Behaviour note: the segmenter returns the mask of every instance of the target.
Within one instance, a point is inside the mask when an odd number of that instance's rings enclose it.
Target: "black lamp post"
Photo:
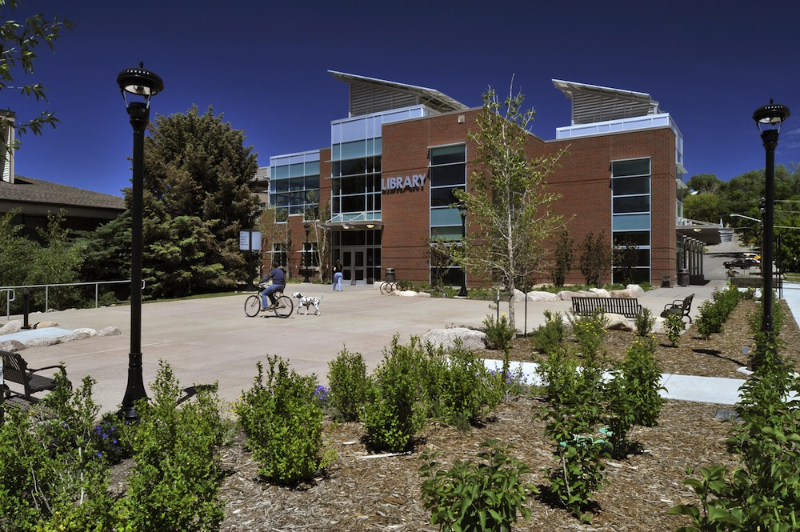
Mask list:
[[[465,245],[466,229],[466,224],[465,226],[467,211],[467,206],[463,203],[458,203],[458,210],[461,217],[462,225],[462,245]],[[466,285],[466,269],[462,264],[462,282],[458,297],[468,297],[468,291]]]
[[[763,307],[762,328],[766,349],[770,351],[774,350],[773,306],[773,271],[772,266],[773,258],[774,212],[774,153],[777,145],[781,124],[790,116],[790,110],[783,105],[775,104],[771,98],[770,104],[759,108],[752,114],[761,134],[763,145],[766,151],[765,184],[765,205],[763,221],[762,266],[763,282],[762,303]],[[755,358],[751,362],[751,368],[755,371],[764,360],[757,360],[763,355],[755,352]]]
[[[147,398],[142,375],[141,331],[142,282],[142,245],[144,133],[149,122],[150,98],[164,90],[163,82],[159,76],[143,68],[143,62],[138,68],[126,69],[118,75],[117,82],[120,87],[134,133],[131,217],[132,224],[131,259],[131,342],[127,385],[120,412],[126,419],[132,420],[138,417],[135,408],[135,401]],[[127,101],[131,95],[138,97],[137,101]]]
[[[305,234],[305,243],[303,251],[303,258],[304,278],[303,283],[310,283],[309,274],[308,261],[307,257],[308,249],[308,240],[310,228],[310,224],[305,222],[304,226]]]

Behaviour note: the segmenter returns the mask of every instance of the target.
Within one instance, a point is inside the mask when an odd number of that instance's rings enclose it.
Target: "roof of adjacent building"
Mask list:
[[[66,185],[16,175],[13,184],[5,181],[0,181],[0,201],[87,207],[102,209],[110,209],[122,211],[126,208],[122,197],[82,189]]]

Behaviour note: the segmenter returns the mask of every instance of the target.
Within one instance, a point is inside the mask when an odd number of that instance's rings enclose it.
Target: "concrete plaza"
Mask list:
[[[323,297],[320,316],[293,313],[288,319],[278,319],[271,313],[264,313],[253,319],[244,315],[245,294],[224,297],[144,304],[142,311],[142,343],[144,379],[147,386],[153,381],[161,358],[170,364],[183,387],[218,382],[220,397],[232,401],[251,385],[256,372],[256,361],[265,361],[266,354],[276,354],[288,360],[292,368],[303,374],[315,373],[321,382],[325,383],[329,363],[343,348],[363,354],[371,371],[382,360],[384,348],[396,333],[404,343],[413,335],[421,335],[431,329],[459,326],[480,327],[486,316],[495,314],[488,301],[388,296],[382,295],[371,286],[345,286],[343,292],[331,292],[329,285],[292,284],[287,287],[287,296],[296,291]],[[86,374],[97,379],[93,395],[104,411],[116,409],[124,394],[127,380],[128,354],[130,350],[130,306],[96,308],[29,315],[29,322],[54,321],[63,329],[119,327],[122,335],[92,338],[42,347],[30,347],[21,352],[32,368],[63,362],[73,383],[77,385]],[[695,293],[692,314],[696,315],[700,304],[711,296],[714,289],[724,287],[724,281],[712,281],[703,286],[660,288],[646,293],[639,301],[657,315],[666,304]],[[545,310],[565,312],[572,307],[569,301],[533,302],[515,304],[519,330],[531,331],[543,323]],[[500,312],[508,312],[507,303],[501,301]],[[17,332],[22,335],[36,334],[42,331]]]

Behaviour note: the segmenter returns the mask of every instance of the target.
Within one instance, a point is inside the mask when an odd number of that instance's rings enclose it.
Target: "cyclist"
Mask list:
[[[281,268],[278,262],[273,263],[273,268],[266,277],[259,281],[259,285],[265,283],[271,279],[272,280],[272,284],[268,286],[261,292],[262,300],[262,311],[270,309],[274,307],[276,302],[273,293],[277,291],[282,291],[285,287],[285,276],[284,272]],[[267,298],[269,298],[271,304],[267,307]]]

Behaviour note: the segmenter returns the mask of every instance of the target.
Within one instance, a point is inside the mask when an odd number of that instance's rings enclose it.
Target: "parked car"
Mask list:
[[[753,266],[760,267],[760,261],[752,258],[742,257],[733,260],[724,262],[725,269],[736,268],[748,269]]]

